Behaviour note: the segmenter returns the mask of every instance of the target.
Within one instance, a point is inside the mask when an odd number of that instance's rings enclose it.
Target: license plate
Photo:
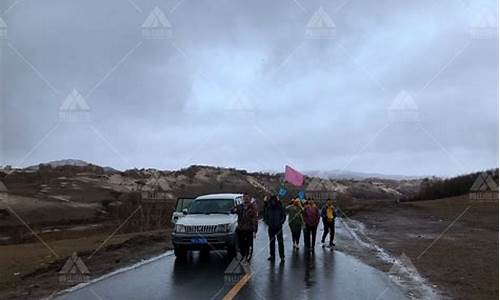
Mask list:
[[[207,242],[208,241],[204,238],[195,238],[197,239],[192,239],[192,244],[206,244]]]

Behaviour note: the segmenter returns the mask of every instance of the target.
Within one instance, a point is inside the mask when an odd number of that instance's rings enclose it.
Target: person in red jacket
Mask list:
[[[304,229],[304,241],[306,250],[313,252],[315,245],[317,228],[320,220],[320,212],[318,208],[312,199],[308,199],[305,204],[303,214],[305,226]]]

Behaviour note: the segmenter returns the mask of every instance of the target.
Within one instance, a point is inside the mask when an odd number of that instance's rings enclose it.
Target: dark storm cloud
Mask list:
[[[48,2],[27,1],[3,3],[1,18],[8,24],[8,41],[2,41],[2,144],[4,164],[25,165],[61,158],[79,158],[120,168],[137,167],[177,168],[196,163],[259,169],[281,169],[286,162],[300,169],[346,169],[383,173],[447,175],[496,166],[498,153],[498,77],[497,38],[475,39],[469,33],[483,7],[495,10],[495,2],[419,1],[400,3],[385,1],[375,3],[353,0],[345,2],[243,1],[188,1],[172,2],[136,1],[53,1]],[[91,123],[68,123],[59,121],[59,107],[74,88],[81,94],[90,107]],[[141,34],[141,25],[156,5],[162,10],[173,27],[173,39],[148,41]],[[390,123],[388,107],[403,89],[414,98],[420,123]],[[334,39],[312,40],[305,38],[308,22],[319,7],[323,8],[337,26]]]

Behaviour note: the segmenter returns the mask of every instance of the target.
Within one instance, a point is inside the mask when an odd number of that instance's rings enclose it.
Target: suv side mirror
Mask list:
[[[186,208],[185,207],[182,211],[183,214],[186,215],[188,214],[188,209]]]

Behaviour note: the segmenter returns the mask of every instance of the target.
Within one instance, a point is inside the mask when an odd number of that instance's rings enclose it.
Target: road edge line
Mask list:
[[[160,255],[141,261],[130,266],[124,267],[101,276],[90,280],[91,281],[84,282],[69,288],[62,290],[58,292],[51,297],[58,296],[76,291],[91,285],[109,278],[120,274],[140,267],[145,265],[156,261],[174,254],[173,250],[170,250]],[[50,298],[42,298],[45,299],[52,299]]]

